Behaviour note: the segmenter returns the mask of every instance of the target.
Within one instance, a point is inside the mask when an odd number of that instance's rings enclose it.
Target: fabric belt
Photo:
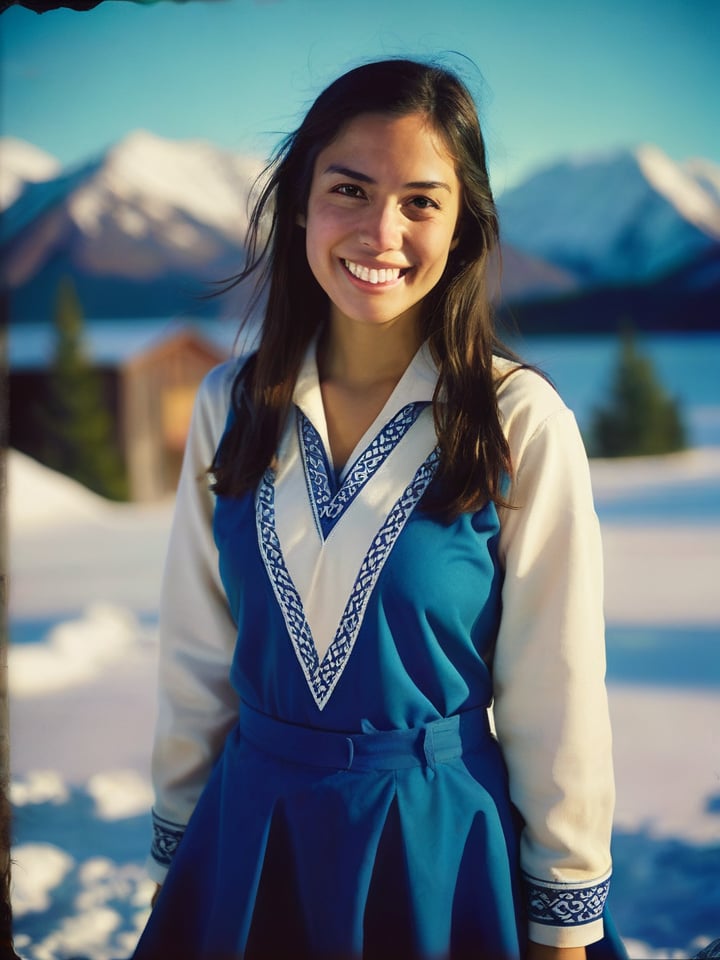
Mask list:
[[[257,711],[241,703],[239,724],[241,737],[263,752],[297,763],[341,770],[388,770],[420,766],[434,771],[437,764],[447,762],[479,748],[491,739],[487,708],[481,707],[409,729],[377,730],[366,720],[361,721],[362,733],[349,734],[288,723]]]

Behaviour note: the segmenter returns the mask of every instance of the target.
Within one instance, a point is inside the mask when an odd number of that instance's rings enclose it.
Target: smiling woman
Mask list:
[[[424,297],[435,287],[443,274],[459,220],[461,190],[454,161],[422,113],[398,117],[368,114],[354,118],[317,157],[309,196],[306,221],[306,251],[310,268],[330,300],[330,326],[349,323],[348,336],[357,336],[356,323],[407,325],[413,329],[417,350],[421,341],[420,314]]]
[[[333,349],[321,354],[321,390],[328,427],[328,439],[335,469],[341,469],[357,443],[376,418],[422,342],[421,316],[424,300],[442,278],[459,222],[461,190],[453,159],[422,113],[398,117],[370,113],[352,119],[317,158],[305,216],[307,260],[314,276],[328,297],[329,311],[325,343],[333,342]],[[384,364],[377,363],[378,337],[382,337]]]
[[[234,283],[257,277],[269,296],[257,353],[212,371],[199,392],[181,480],[162,598],[160,707],[154,754],[155,806],[151,873],[162,887],[135,959],[218,960],[286,957],[337,960],[515,960],[619,958],[625,955],[606,914],[613,787],[604,667],[601,552],[584,450],[573,417],[548,383],[512,356],[496,338],[487,294],[487,264],[499,235],[475,105],[455,75],[409,60],[389,60],[351,70],[323,92],[271,164],[250,225],[247,266]],[[262,239],[261,224],[272,209],[270,234]]]

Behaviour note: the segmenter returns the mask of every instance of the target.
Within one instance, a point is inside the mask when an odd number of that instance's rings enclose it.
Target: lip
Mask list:
[[[398,285],[412,268],[406,265],[391,264],[374,261],[369,262],[342,256],[339,260],[341,268],[350,281],[363,290],[384,290],[391,289]],[[376,278],[375,282],[369,279],[358,276],[351,270],[348,264],[367,272],[375,274]],[[390,279],[378,279],[377,275],[384,272],[398,272],[397,276]]]

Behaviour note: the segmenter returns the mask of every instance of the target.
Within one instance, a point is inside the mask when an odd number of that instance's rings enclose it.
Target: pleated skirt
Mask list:
[[[525,952],[526,920],[519,863],[520,818],[509,800],[506,769],[497,743],[490,733],[484,708],[401,732],[368,729],[356,736],[289,725],[244,707],[237,726],[230,736],[189,824],[133,960],[453,960],[521,960]],[[611,936],[588,955],[610,960],[624,955],[618,938]]]

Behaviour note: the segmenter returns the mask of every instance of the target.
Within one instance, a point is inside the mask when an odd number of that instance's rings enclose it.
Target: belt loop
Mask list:
[[[423,736],[423,749],[426,761],[427,779],[432,781],[436,776],[435,764],[435,754],[433,732],[433,727],[426,727]]]
[[[346,737],[346,741],[348,748],[348,759],[347,763],[346,770],[350,770],[353,764],[354,758],[354,744],[352,738]]]

